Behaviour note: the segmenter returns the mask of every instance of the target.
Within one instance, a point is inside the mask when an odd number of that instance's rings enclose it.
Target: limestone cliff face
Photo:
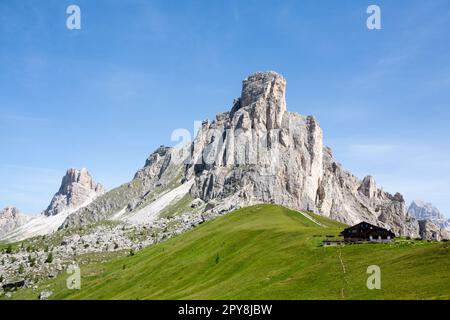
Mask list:
[[[23,214],[16,208],[11,206],[7,207],[0,211],[0,239],[4,235],[27,223],[30,219],[30,217]]]
[[[205,122],[192,146],[192,162],[187,167],[186,173],[187,179],[196,179],[191,191],[192,196],[207,201],[227,198],[233,196],[238,199],[229,202],[231,208],[226,208],[227,202],[221,204],[222,210],[228,210],[237,205],[241,206],[259,202],[272,202],[296,208],[315,209],[316,194],[323,174],[323,157],[322,130],[314,117],[306,117],[286,111],[285,91],[286,81],[278,74],[271,72],[254,74],[244,81],[241,97],[235,101],[233,108],[229,113],[219,114],[213,123]]]
[[[417,221],[408,215],[403,197],[399,194],[392,195],[377,188],[374,178],[369,176],[360,181],[334,160],[330,149],[323,146],[322,131],[318,122],[311,116],[304,116],[286,111],[285,95],[286,82],[283,77],[273,72],[255,73],[244,81],[241,97],[236,100],[230,112],[219,114],[213,123],[205,122],[192,146],[192,158],[186,169],[186,179],[196,179],[190,194],[195,198],[199,198],[207,202],[215,202],[217,211],[228,211],[238,207],[260,202],[271,202],[301,210],[309,210],[348,224],[352,224],[365,221],[388,228],[399,235],[418,236],[419,230]]]
[[[47,209],[42,214],[46,216],[54,216],[65,211],[74,211],[85,206],[101,195],[105,193],[105,191],[102,185],[95,182],[92,178],[87,169],[83,169],[79,170],[75,169],[69,169],[63,177],[59,191],[56,193]]]

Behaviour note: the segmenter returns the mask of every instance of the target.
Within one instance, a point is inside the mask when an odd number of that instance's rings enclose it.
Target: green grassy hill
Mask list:
[[[312,216],[327,227],[320,226],[297,212],[276,205],[260,205],[242,209],[201,225],[193,230],[163,243],[146,249],[133,256],[117,259],[107,263],[82,265],[82,289],[77,291],[71,291],[65,288],[66,273],[55,279],[42,284],[37,290],[30,289],[19,291],[12,296],[17,299],[35,299],[40,291],[46,288],[54,291],[53,299],[450,299],[450,247],[448,243],[434,243],[402,240],[391,244],[350,245],[343,247],[322,247],[320,242],[328,236],[337,236],[344,226],[336,222],[317,216]],[[366,287],[368,265],[378,265],[381,269],[381,290],[370,291]]]

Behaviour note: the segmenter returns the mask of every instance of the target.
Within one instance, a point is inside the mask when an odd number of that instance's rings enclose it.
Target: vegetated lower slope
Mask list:
[[[53,299],[436,299],[450,299],[450,247],[448,243],[436,243],[401,240],[391,244],[350,245],[343,247],[322,247],[320,242],[327,237],[337,236],[345,225],[314,215],[310,215],[326,227],[320,226],[298,212],[274,205],[259,205],[241,209],[212,221],[205,223],[193,230],[142,251],[133,256],[122,258],[103,264],[82,265],[82,289],[77,291],[67,290],[65,273],[35,290],[30,289],[17,292],[13,297],[17,299],[36,298],[40,290],[49,289],[54,291]],[[378,265],[381,269],[382,290],[368,290],[366,286],[367,268],[371,265]]]

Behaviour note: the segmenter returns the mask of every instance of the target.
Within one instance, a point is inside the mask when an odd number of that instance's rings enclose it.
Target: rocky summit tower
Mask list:
[[[95,182],[92,178],[87,169],[84,168],[80,170],[76,169],[68,169],[64,177],[63,177],[59,191],[55,194],[49,206],[43,213],[46,216],[53,216],[68,210],[73,211],[85,206],[104,193],[105,191],[102,185]]]

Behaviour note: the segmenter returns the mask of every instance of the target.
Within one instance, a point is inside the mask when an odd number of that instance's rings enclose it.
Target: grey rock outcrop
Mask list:
[[[420,235],[421,239],[426,240],[440,241],[445,240],[449,240],[450,238],[450,233],[436,224],[430,220],[420,220],[419,223],[420,231]]]
[[[68,169],[62,180],[59,191],[55,194],[49,206],[43,213],[46,216],[54,216],[64,211],[74,211],[85,206],[101,195],[105,193],[103,186],[93,180],[87,169],[80,169],[82,170],[72,169]]]
[[[39,297],[38,295],[39,300],[46,300],[50,298],[53,294],[53,292],[49,290],[45,290],[45,291],[40,292]]]
[[[0,239],[4,235],[14,230],[27,223],[30,219],[30,217],[23,214],[15,207],[9,206],[0,211]]]

